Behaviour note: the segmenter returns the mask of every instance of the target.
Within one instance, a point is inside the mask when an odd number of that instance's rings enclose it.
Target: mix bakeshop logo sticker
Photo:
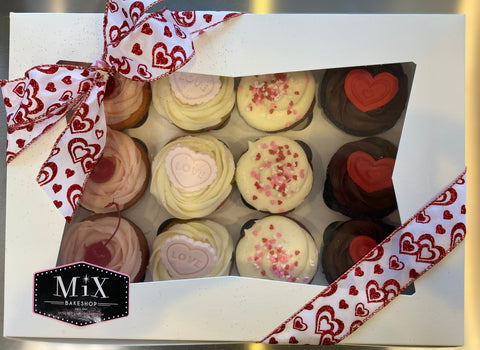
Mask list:
[[[34,274],[34,309],[35,313],[79,326],[83,326],[108,320],[128,316],[129,284],[129,276],[90,264],[83,262],[62,266]]]

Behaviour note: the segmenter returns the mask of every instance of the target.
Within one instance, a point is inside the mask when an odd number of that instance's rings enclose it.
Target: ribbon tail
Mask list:
[[[352,333],[392,301],[408,286],[440,261],[464,240],[466,233],[466,187],[465,172],[463,172],[438,196],[423,208],[353,266],[260,342],[272,344],[309,344],[334,345]],[[421,220],[422,217],[430,217],[430,221]]]
[[[102,101],[105,87],[105,83],[100,87],[95,85],[80,102],[66,128],[57,140],[49,157],[43,165],[37,177],[37,181],[50,197],[57,208],[65,218],[68,223],[78,207],[85,183],[98,160],[102,156],[106,141],[107,129]]]

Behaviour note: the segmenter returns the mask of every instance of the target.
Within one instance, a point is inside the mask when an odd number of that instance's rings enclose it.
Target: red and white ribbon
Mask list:
[[[74,112],[66,128],[58,138],[47,160],[39,171],[37,181],[52,199],[54,204],[69,222],[77,207],[86,181],[104,150],[107,130],[103,106],[103,99],[108,78],[116,71],[131,80],[153,81],[178,69],[187,63],[194,54],[193,39],[204,31],[241,14],[232,12],[170,11],[166,9],[152,13],[145,12],[160,0],[135,1],[131,0],[110,0],[107,4],[104,19],[104,57],[88,68],[71,65],[41,65],[28,70],[23,78],[10,81],[4,80],[0,82],[7,114],[7,164],[44,133],[68,114]]]
[[[311,344],[334,345],[356,330],[399,295],[405,288],[439,262],[458,245],[463,241],[466,233],[466,210],[465,206],[466,192],[465,171],[441,193],[347,271],[264,339],[261,342],[273,344]]]

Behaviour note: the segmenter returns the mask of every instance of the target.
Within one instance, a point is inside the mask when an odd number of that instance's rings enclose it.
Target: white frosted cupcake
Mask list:
[[[311,166],[305,152],[298,142],[283,136],[274,135],[261,138],[248,144],[248,149],[238,160],[235,178],[239,190],[244,200],[251,206],[260,211],[275,213],[284,213],[292,210],[302,203],[311,190],[313,181],[313,174]]]
[[[148,261],[149,257],[149,252],[146,240],[140,229],[130,221],[124,218],[119,219],[117,215],[100,214],[96,214],[79,223],[73,224],[65,234],[62,241],[58,259],[59,265],[69,264],[75,262],[84,261],[122,273],[129,275],[131,282],[137,282],[143,279]]]
[[[210,220],[193,220],[188,222],[174,221],[165,228],[156,238],[153,245],[149,266],[155,281],[220,276],[228,275],[230,270],[233,250],[233,242],[226,228],[219,224]]]
[[[104,152],[87,181],[79,204],[85,208],[96,213],[100,213],[115,212],[115,207],[105,208],[109,203],[114,202],[119,205],[120,210],[127,209],[137,202],[143,194],[147,186],[150,173],[150,165],[146,151],[142,145],[124,133],[109,128],[107,134],[107,138]]]
[[[168,76],[158,80],[152,83],[152,96],[153,104],[158,113],[178,127],[187,131],[204,131],[218,128],[225,122],[232,112],[235,102],[234,79],[230,77],[224,77],[181,72],[175,72]]]
[[[152,179],[150,191],[172,216],[182,219],[200,218],[208,215],[217,209],[228,197],[232,190],[232,184],[235,168],[233,157],[231,153],[224,143],[211,136],[205,135],[185,136],[174,140],[165,145],[155,157],[152,164]]]
[[[249,125],[259,130],[270,132],[274,132],[293,128],[312,115],[315,102],[315,81],[313,75],[309,72],[293,72],[285,73],[249,76],[241,78],[237,91],[237,102],[239,113]]]
[[[279,215],[273,215],[255,221],[249,228],[245,229],[242,236],[237,245],[235,259],[237,268],[241,276],[284,281],[290,282],[309,283],[313,278],[318,268],[318,250],[312,237],[308,231],[292,219]]]

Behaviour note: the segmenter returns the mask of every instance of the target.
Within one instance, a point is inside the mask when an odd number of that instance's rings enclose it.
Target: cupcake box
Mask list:
[[[195,41],[196,55],[182,71],[236,77],[290,71],[314,71],[318,86],[325,69],[331,68],[401,62],[408,75],[411,89],[406,113],[392,129],[380,135],[399,145],[393,180],[398,202],[398,214],[402,222],[414,214],[464,169],[464,17],[455,15],[244,15],[199,36]],[[35,314],[32,310],[33,274],[56,266],[59,247],[65,227],[65,220],[35,181],[38,170],[65,124],[60,123],[7,167],[4,335],[8,337],[34,339],[59,338],[84,342],[140,343],[255,342],[261,340],[327,286],[320,268],[312,284],[304,285],[239,277],[234,269],[231,276],[177,281],[151,282],[147,274],[145,282],[130,284],[129,316],[83,327],[79,327]],[[341,344],[410,345],[461,345],[463,341],[463,277],[464,249],[461,245],[424,276],[416,281],[414,295],[402,295],[345,340]],[[11,14],[10,77],[16,78],[35,65],[65,60],[92,62],[102,55],[102,14]],[[304,141],[312,148],[315,179],[312,190],[305,202],[290,215],[309,228],[319,246],[324,228],[333,221],[344,218],[326,208],[321,198],[328,160],[342,144],[358,139],[343,132],[327,121],[317,102],[312,122],[304,130],[284,132],[286,136]],[[165,143],[185,133],[161,118],[156,118],[153,107],[144,125],[127,132],[140,139],[148,146],[150,161]],[[236,160],[247,147],[247,142],[265,134],[248,126],[235,109],[224,128],[208,133],[226,142]],[[236,243],[243,222],[265,216],[242,205],[239,192],[235,189],[227,202],[209,217],[225,225]],[[151,244],[159,224],[170,217],[148,193],[135,205],[124,213],[144,231]]]

